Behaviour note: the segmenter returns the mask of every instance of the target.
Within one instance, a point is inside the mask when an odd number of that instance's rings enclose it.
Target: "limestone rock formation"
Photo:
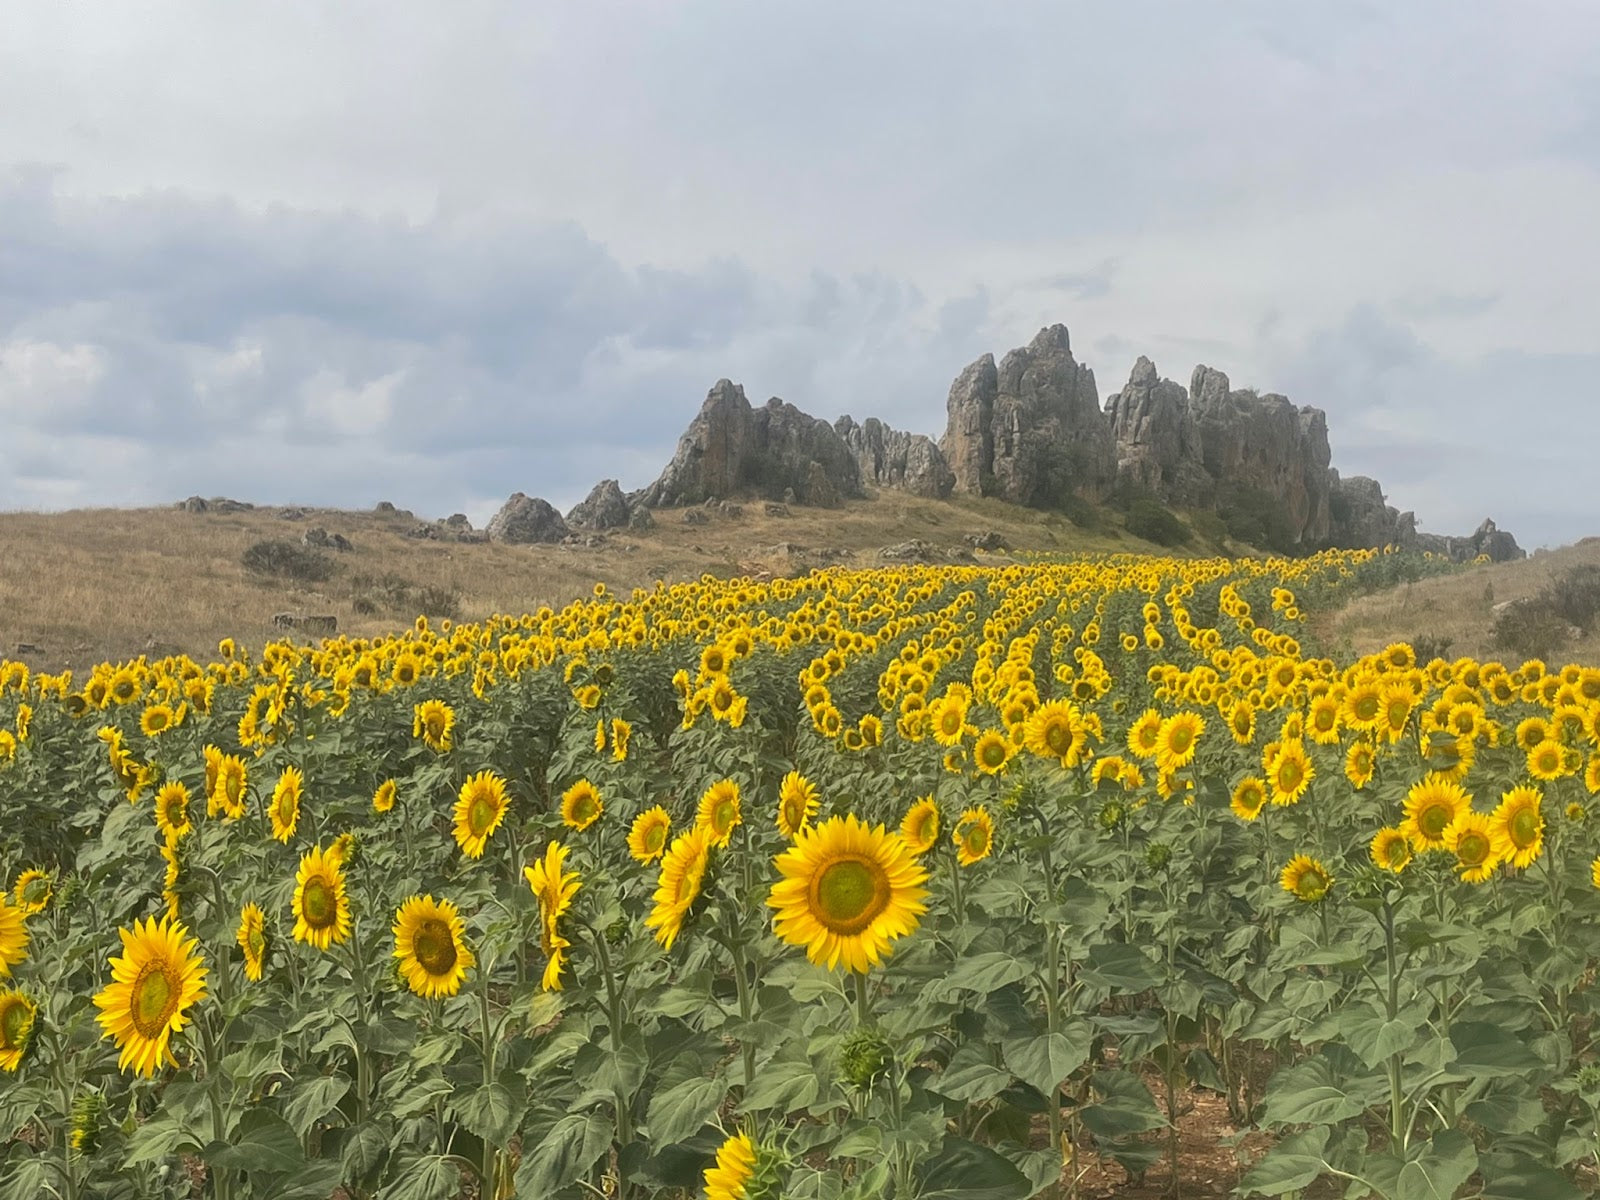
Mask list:
[[[1402,513],[1388,505],[1378,481],[1362,476],[1340,477],[1338,471],[1329,469],[1330,500],[1330,544],[1348,548],[1398,546],[1409,549],[1418,543],[1414,513]]]
[[[962,492],[996,496],[1013,503],[1036,507],[1056,505],[1073,493],[1094,499],[1107,492],[1116,474],[1115,448],[1109,425],[1102,413],[1092,370],[1073,359],[1067,327],[1058,324],[1042,329],[1029,346],[1009,352],[996,368],[988,355],[971,364],[955,381],[947,401],[947,430],[940,446]]]
[[[607,530],[628,526],[630,522],[630,507],[616,479],[605,479],[596,484],[584,501],[573,507],[566,516],[567,523],[571,528],[589,530]]]
[[[760,409],[751,409],[742,388],[723,378],[711,390],[701,410],[682,437],[673,458],[656,482],[631,499],[649,506],[696,504],[749,491],[776,501],[792,488],[797,503],[833,507],[842,498],[861,497],[860,471],[854,455],[830,425],[775,397]]]
[[[1117,479],[1154,493],[1170,503],[1189,506],[1211,502],[1216,483],[1205,470],[1198,426],[1191,415],[1187,395],[1181,385],[1171,380],[1161,380],[1153,361],[1140,355],[1124,388],[1111,399],[1108,409],[1117,456]]]
[[[515,544],[558,543],[571,532],[559,512],[545,500],[518,492],[513,494],[489,522],[486,530],[489,541]]]
[[[943,499],[949,496],[955,484],[955,478],[938,446],[927,436],[892,429],[876,418],[868,418],[859,425],[846,414],[835,421],[834,430],[855,456],[862,483],[869,486],[899,490],[928,498]]]

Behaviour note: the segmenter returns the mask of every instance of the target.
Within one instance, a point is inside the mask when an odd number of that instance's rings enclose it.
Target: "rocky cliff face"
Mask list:
[[[899,490],[928,498],[945,499],[951,494],[956,478],[938,447],[929,437],[892,429],[873,417],[859,425],[847,414],[835,421],[834,430],[855,456],[861,481],[866,486]]]
[[[1126,386],[1111,399],[1108,409],[1116,451],[1118,477],[1186,507],[1212,502],[1216,482],[1205,469],[1199,431],[1183,388],[1173,381],[1160,379],[1154,364],[1143,355],[1137,360]]]

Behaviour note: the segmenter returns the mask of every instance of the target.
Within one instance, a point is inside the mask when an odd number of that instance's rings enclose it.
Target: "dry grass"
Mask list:
[[[36,669],[56,670],[153,652],[209,655],[224,635],[258,643],[276,635],[270,619],[277,612],[336,615],[340,631],[362,636],[392,630],[410,618],[394,613],[358,614],[353,576],[394,576],[414,588],[434,587],[460,595],[460,617],[475,620],[496,611],[519,612],[588,595],[597,580],[618,591],[712,573],[718,575],[801,573],[824,560],[813,551],[843,551],[845,563],[875,563],[881,547],[918,537],[944,547],[961,545],[964,535],[994,529],[1021,551],[1152,551],[1153,547],[1113,529],[1087,534],[1060,517],[985,500],[932,501],[888,492],[838,510],[792,508],[788,517],[766,515],[760,502],[747,504],[739,518],[711,512],[708,525],[685,525],[680,511],[663,510],[653,531],[615,531],[600,548],[431,542],[404,537],[417,520],[404,516],[313,509],[298,522],[281,518],[278,509],[194,514],[171,508],[0,514],[0,657],[20,657]],[[301,585],[263,581],[240,566],[246,547],[264,539],[296,540],[312,524],[349,538],[354,550],[334,556],[336,571],[326,583]],[[803,550],[793,554],[773,549],[782,542]]]
[[[1334,644],[1347,643],[1357,653],[1370,653],[1393,641],[1413,641],[1420,637],[1449,638],[1451,658],[1465,655],[1487,660],[1507,657],[1494,645],[1492,608],[1494,604],[1531,597],[1566,570],[1582,564],[1600,565],[1600,538],[1587,538],[1576,545],[1535,555],[1522,561],[1480,566],[1357,598],[1319,624]],[[1600,631],[1600,626],[1586,637],[1572,641],[1560,657],[1565,661],[1600,664]]]

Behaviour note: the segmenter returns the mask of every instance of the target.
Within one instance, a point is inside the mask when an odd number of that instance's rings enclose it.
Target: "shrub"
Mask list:
[[[1129,533],[1160,546],[1171,547],[1187,543],[1191,537],[1190,531],[1175,514],[1155,500],[1148,497],[1136,497],[1129,507],[1126,525]]]
[[[1263,490],[1242,485],[1234,485],[1224,489],[1218,498],[1217,511],[1231,536],[1236,540],[1282,555],[1295,554],[1301,550],[1282,504]]]
[[[1059,508],[1063,515],[1076,527],[1087,530],[1095,530],[1101,525],[1101,511],[1092,503],[1075,493],[1069,493],[1062,498]]]
[[[330,578],[334,565],[326,555],[290,542],[278,540],[263,540],[250,545],[241,556],[242,565],[251,572],[260,575],[303,582],[319,582]]]
[[[1449,652],[1454,642],[1449,636],[1429,634],[1418,634],[1410,640],[1418,662],[1424,664],[1436,659],[1449,661]]]
[[[1571,623],[1553,604],[1544,592],[1537,596],[1508,606],[1496,617],[1493,628],[1493,639],[1497,648],[1521,659],[1535,658],[1548,659],[1570,640]]]
[[[1582,564],[1570,568],[1563,574],[1550,582],[1540,593],[1540,599],[1546,603],[1550,610],[1569,624],[1577,627],[1586,633],[1593,629],[1597,614],[1600,614],[1600,565]]]
[[[437,619],[446,618],[453,620],[458,619],[460,614],[460,595],[455,589],[433,585],[427,585],[415,591],[414,606],[418,613]]]
[[[1203,509],[1191,513],[1190,522],[1195,532],[1202,538],[1220,550],[1224,549],[1224,545],[1228,535],[1227,525],[1218,514],[1208,509]]]

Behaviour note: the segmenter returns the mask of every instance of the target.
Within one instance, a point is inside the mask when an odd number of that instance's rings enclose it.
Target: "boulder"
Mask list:
[[[176,508],[191,513],[205,513],[209,506],[205,499],[197,495],[193,495],[177,503]]]
[[[1346,548],[1378,548],[1395,544],[1409,549],[1417,543],[1414,514],[1402,513],[1388,505],[1378,481],[1362,476],[1340,477],[1338,472],[1330,468],[1328,473],[1330,504],[1329,544]]]
[[[486,529],[489,541],[515,544],[556,543],[571,533],[560,513],[544,499],[519,493],[514,493],[490,521]]]
[[[975,549],[992,553],[1008,551],[1012,548],[1006,538],[997,531],[990,530],[975,534],[967,534],[964,540]]]
[[[577,529],[594,530],[604,530],[626,527],[630,520],[630,511],[628,502],[615,479],[605,479],[595,485],[586,498],[569,512],[566,519],[569,526]]]
[[[863,485],[904,491],[929,498],[942,499],[949,497],[956,479],[938,446],[927,436],[895,430],[873,417],[859,425],[848,415],[839,417],[833,427],[855,458]]]
[[[1211,502],[1215,491],[1214,481],[1204,468],[1199,429],[1190,411],[1187,393],[1177,382],[1161,379],[1152,360],[1140,355],[1123,390],[1112,397],[1108,410],[1115,446],[1118,480],[1153,493],[1165,502],[1187,507]]]
[[[251,503],[238,501],[225,497],[213,497],[206,502],[208,511],[220,514],[229,514],[253,510],[255,506]]]
[[[996,496],[1009,502],[1034,507],[1054,507],[1075,493],[1096,500],[1108,491],[1116,473],[1115,446],[1109,422],[1103,416],[1092,371],[1074,360],[1066,327],[1058,324],[1043,329],[1027,347],[1010,351],[995,368],[991,356],[982,357],[959,375],[947,399],[947,429],[940,448],[956,479],[955,487],[966,493]]]
[[[441,519],[439,523],[448,528],[463,532],[472,531],[472,526],[470,520],[464,513],[455,513]]]
[[[349,552],[354,548],[347,538],[338,533],[330,533],[322,527],[314,526],[306,529],[301,536],[301,544],[307,548],[320,549],[330,549],[340,552]]]
[[[1493,520],[1486,518],[1472,536],[1474,556],[1485,555],[1493,562],[1505,562],[1523,559],[1527,555],[1509,532],[1499,530]]]
[[[655,523],[651,510],[639,503],[639,505],[630,506],[628,524],[629,528],[636,530],[647,530],[653,528]]]

